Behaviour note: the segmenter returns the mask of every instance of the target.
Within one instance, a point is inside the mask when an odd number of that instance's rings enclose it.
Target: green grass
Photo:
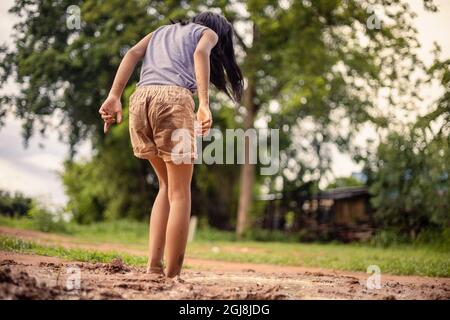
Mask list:
[[[225,242],[217,242],[209,244],[194,242],[188,246],[188,257],[201,258],[239,262],[266,263],[277,265],[285,265],[309,267],[318,267],[331,269],[366,272],[368,265],[378,265],[383,273],[406,275],[414,275],[444,277],[450,277],[450,252],[437,251],[432,248],[425,247],[419,248],[406,245],[386,248],[355,244],[335,244],[273,243],[248,242],[236,244]]]
[[[188,245],[187,256],[193,258],[209,259],[238,262],[263,263],[282,265],[313,267],[353,271],[366,271],[369,265],[378,265],[383,273],[406,275],[412,275],[450,277],[450,252],[447,244],[440,247],[425,244],[413,245],[399,244],[386,247],[354,243],[350,244],[332,243],[298,243],[246,241],[236,242],[233,233],[206,229],[197,232],[196,240]],[[65,234],[78,243],[108,243],[119,244],[145,252],[147,246],[148,226],[144,223],[124,221],[97,223],[86,227],[70,223]],[[52,247],[46,247],[29,242],[22,242],[34,249],[31,253],[56,256],[72,260],[104,262],[96,259],[105,259],[109,261],[120,253],[107,253],[77,249],[68,249]],[[30,219],[13,219],[0,216],[0,225],[29,229],[36,229]],[[138,257],[120,254],[126,262],[136,259],[142,263],[146,261],[145,257]],[[20,240],[9,239],[8,242]]]
[[[0,226],[15,227],[15,228],[26,229],[34,229],[34,223],[32,219],[28,218],[13,218],[1,215],[0,216]]]
[[[118,220],[120,221],[100,222],[89,225],[81,225],[73,223],[66,224],[65,231],[58,231],[54,233],[74,238],[77,242],[98,243],[105,243],[126,244],[145,247],[147,243],[148,235],[148,228],[147,224],[134,221],[124,220]],[[41,231],[31,218],[26,217],[22,218],[13,218],[2,216],[0,214],[0,226],[4,226],[22,229]]]
[[[142,266],[146,265],[147,259],[146,257],[113,252],[101,252],[93,250],[89,250],[72,248],[65,248],[57,246],[46,246],[38,244],[34,242],[15,238],[0,236],[0,250],[40,255],[45,256],[51,256],[73,261],[89,262],[94,263],[96,262],[107,263],[111,262],[114,258],[121,258],[127,265]]]

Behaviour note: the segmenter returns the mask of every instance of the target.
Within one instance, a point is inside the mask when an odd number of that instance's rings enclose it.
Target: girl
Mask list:
[[[149,256],[147,272],[163,274],[163,262],[164,250],[167,264],[165,275],[170,278],[179,276],[184,258],[187,239],[191,205],[190,187],[193,170],[193,161],[196,157],[195,143],[195,134],[204,135],[208,133],[212,123],[212,117],[209,107],[209,81],[237,102],[241,99],[243,87],[243,76],[236,62],[233,45],[233,27],[223,16],[209,12],[199,14],[189,21],[184,21],[160,27],[145,37],[126,53],[119,67],[109,94],[99,111],[104,122],[105,134],[113,123],[120,123],[122,119],[121,95],[138,61],[143,60],[139,82],[136,89],[130,98],[129,111],[129,128],[131,141],[135,156],[149,161],[154,169],[159,181],[159,191],[151,210],[149,240]],[[178,130],[183,131],[188,139],[187,148],[179,148]],[[199,103],[197,114],[194,113],[194,101],[192,95],[197,92]],[[194,122],[199,124],[194,131]],[[182,146],[186,147],[186,139]]]

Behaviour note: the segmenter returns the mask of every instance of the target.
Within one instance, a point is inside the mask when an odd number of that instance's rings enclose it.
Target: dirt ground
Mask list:
[[[0,299],[446,299],[450,299],[450,279],[410,276],[381,275],[381,289],[368,289],[366,285],[368,274],[356,272],[347,272],[325,269],[267,265],[263,264],[238,263],[196,259],[187,259],[186,263],[190,265],[190,269],[184,270],[180,282],[158,276],[145,274],[144,269],[125,265],[118,259],[109,264],[76,262],[50,257],[0,251]],[[18,237],[47,243],[54,242],[60,245],[85,247],[87,245],[71,243],[67,237],[44,234],[39,232],[0,227],[0,234]],[[131,249],[112,247],[107,248],[119,251],[132,251]],[[102,249],[106,245],[90,245],[89,248]]]

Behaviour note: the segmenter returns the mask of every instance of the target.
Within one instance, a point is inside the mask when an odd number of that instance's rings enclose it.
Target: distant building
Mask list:
[[[371,217],[370,210],[371,212],[369,201],[370,196],[367,187],[343,187],[341,188],[332,189],[321,192],[317,195],[317,199],[325,203],[329,203],[329,209],[333,216],[333,222],[337,224],[348,225],[356,225],[362,223],[369,222]]]
[[[290,233],[298,232],[301,239],[305,241],[328,240],[339,240],[343,241],[362,240],[369,238],[375,229],[375,225],[373,221],[373,210],[370,205],[370,195],[366,186],[359,187],[341,187],[320,192],[312,195],[299,189],[288,195],[280,194],[271,194],[259,196],[257,200],[265,202],[263,214],[257,219],[257,224],[264,229],[271,230],[283,230]]]
[[[367,187],[341,187],[320,192],[310,200],[304,202],[302,210],[308,215],[316,220],[313,224],[320,231],[327,233],[333,238],[344,240],[354,240],[368,238],[371,234],[373,229],[372,216],[373,211],[370,205],[370,196]]]

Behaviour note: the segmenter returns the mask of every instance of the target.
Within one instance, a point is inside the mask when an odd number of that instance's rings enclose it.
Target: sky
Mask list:
[[[45,139],[36,134],[30,141],[28,148],[24,147],[21,132],[21,122],[11,116],[6,119],[4,127],[0,127],[0,190],[20,191],[29,196],[37,197],[43,201],[51,204],[62,205],[67,201],[58,173],[62,168],[62,164],[68,153],[68,146],[59,141],[56,132],[50,132]],[[439,13],[435,14],[424,11],[422,5],[422,0],[410,0],[409,4],[419,16],[415,19],[415,25],[419,32],[419,41],[422,47],[419,52],[421,58],[427,63],[431,63],[432,57],[430,53],[433,47],[433,42],[437,42],[442,47],[442,57],[450,58],[450,0],[443,0],[435,1],[439,9]],[[0,43],[12,44],[11,37],[13,25],[16,21],[14,17],[7,12],[14,2],[13,0],[1,0],[0,5]],[[348,155],[333,152],[333,173],[337,176],[347,176],[360,170],[360,167],[353,163]],[[89,143],[84,143],[80,149],[79,157],[89,157],[90,153]],[[16,91],[17,87],[13,82],[1,90],[7,92]],[[433,99],[433,92],[430,92],[430,99]],[[46,145],[41,149],[40,144]]]

